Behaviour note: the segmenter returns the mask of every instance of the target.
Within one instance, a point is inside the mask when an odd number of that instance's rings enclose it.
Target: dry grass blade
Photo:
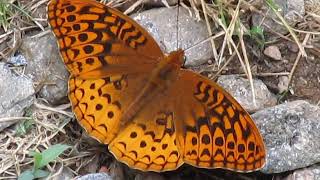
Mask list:
[[[252,94],[253,105],[256,106],[256,105],[255,89],[254,88],[252,75],[249,61],[247,54],[246,47],[245,49],[245,44],[243,38],[243,28],[240,24],[240,31],[239,36],[242,52],[245,62],[245,63],[247,70],[247,76],[249,80],[251,86]]]
[[[220,75],[223,70],[231,61],[235,56],[236,55],[235,50],[233,53],[224,64],[219,70],[220,71],[216,71],[218,72],[211,78],[214,79],[218,76]]]
[[[205,19],[207,27],[207,30],[210,37],[212,34],[211,26],[210,25],[207,12],[206,11],[206,5],[204,1],[205,0],[201,0],[202,9],[204,14]],[[218,56],[215,43],[213,39],[210,40],[211,43],[213,55],[216,62],[217,62],[218,58]]]
[[[166,1],[168,0],[161,0],[162,3],[168,8],[170,8],[170,6],[168,2]]]
[[[215,34],[214,36],[208,37],[208,38],[197,43],[196,43],[190,47],[186,48],[185,51],[188,51],[198,46],[207,42],[211,40],[213,40],[225,34],[225,33],[224,31],[220,31],[220,32]]]
[[[13,122],[11,121],[15,122],[21,120],[30,120],[33,118],[27,117],[7,117],[5,118],[0,118],[0,123],[9,122]]]
[[[253,84],[252,76],[249,62],[243,39],[243,28],[241,24],[240,22],[239,24],[239,16],[240,6],[243,2],[240,0],[237,5],[235,10],[234,10],[232,14],[232,18],[228,28],[225,28],[223,23],[219,20],[218,23],[219,21],[220,26],[224,28],[226,35],[221,49],[220,56],[218,63],[218,66],[221,62],[226,44],[230,44],[233,48],[237,55],[241,65],[248,78],[251,85],[253,100],[255,106],[255,92]],[[235,29],[237,22],[239,26],[238,25],[239,37],[243,56],[245,61],[244,62],[240,53],[232,38],[233,33],[234,34]],[[231,51],[230,47],[229,49],[229,53]]]
[[[67,116],[73,118],[73,116],[74,118],[73,113],[62,110],[58,108],[55,108],[49,107],[45,105],[37,103],[34,103],[34,104],[37,108],[42,109],[48,110],[50,111],[59,113]],[[71,106],[69,103],[67,108]]]
[[[47,31],[43,31],[33,36],[30,36],[30,38],[39,38],[51,33],[51,30],[45,30]]]
[[[286,76],[290,74],[289,72],[282,72],[276,73],[272,73],[266,72],[268,73],[253,73],[252,76],[264,77],[277,76]],[[248,76],[245,74],[234,74],[232,75],[246,77]]]
[[[288,89],[289,89],[292,79],[293,75],[298,64],[301,58],[302,54],[302,52],[300,51],[297,56],[293,66],[290,72],[289,77],[287,88]],[[306,44],[308,41],[310,37],[310,33],[309,35],[308,33],[304,39],[303,43],[301,44],[305,45],[306,45]]]
[[[185,4],[186,3],[180,2],[180,4],[178,4],[189,12],[189,16],[193,16],[193,13],[191,12],[193,12],[190,7]],[[196,18],[198,19],[198,17],[200,17],[199,11],[198,10],[194,10]]]
[[[136,8],[143,3],[144,0],[139,0],[137,1],[127,9],[124,13],[124,14],[128,14],[132,12],[132,10],[133,12],[135,8]]]
[[[294,40],[297,44],[302,55],[302,56],[306,57],[307,55],[305,51],[303,46],[301,44],[298,38],[292,29],[278,11],[278,10],[274,2],[272,1],[274,0],[266,0],[266,2],[271,9],[272,9],[275,14],[280,20],[284,26],[285,26],[293,38]]]
[[[34,3],[30,8],[31,11],[36,10],[42,5],[48,2],[48,0],[39,0],[41,1],[36,0],[32,0],[33,4]]]
[[[293,28],[291,29],[296,32],[308,34],[315,35],[320,35],[320,32],[310,31],[306,31]]]
[[[224,39],[220,54],[220,58],[218,66],[220,63],[224,53],[224,51],[226,44],[230,44],[230,45],[236,53],[240,63],[245,73],[248,74],[246,66],[239,51],[237,46],[234,41],[233,42],[232,36],[234,33],[235,29],[235,25],[237,21],[239,13],[239,10],[241,2],[240,0],[239,2],[236,9],[234,11],[230,24],[226,29],[223,24],[219,19],[219,23],[223,28],[225,32],[225,39]],[[229,48],[230,54],[232,54],[231,48]]]

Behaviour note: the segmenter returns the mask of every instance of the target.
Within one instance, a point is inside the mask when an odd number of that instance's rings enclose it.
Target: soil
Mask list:
[[[294,43],[283,40],[276,43],[271,44],[278,47],[281,51],[282,59],[280,60],[274,60],[270,58],[265,55],[258,49],[250,46],[250,40],[247,45],[249,49],[253,50],[256,52],[249,51],[248,55],[250,60],[251,70],[253,74],[270,73],[276,74],[271,76],[253,75],[254,79],[255,78],[261,79],[267,86],[269,90],[278,96],[279,103],[284,101],[303,100],[309,101],[311,103],[315,104],[319,104],[320,100],[320,51],[317,51],[306,49],[308,56],[307,58],[301,57],[293,74],[292,80],[289,87],[288,91],[284,93],[279,91],[278,85],[280,80],[278,73],[291,72],[295,62],[298,55],[298,47]],[[243,73],[241,66],[234,66],[234,63],[239,63],[237,59],[230,62],[223,74],[239,74]]]
[[[286,100],[290,101],[297,100],[305,100],[315,104],[319,103],[320,99],[320,60],[319,56],[315,56],[307,50],[308,57],[306,58],[302,57],[299,61],[295,71],[294,72],[290,86],[292,90],[288,93],[286,98],[280,100]],[[271,59],[266,58],[265,63],[259,63],[259,68],[257,68],[263,72],[290,72],[292,69],[297,57],[298,52],[293,52],[289,50],[292,44],[284,41],[278,45],[282,51],[283,60],[279,61],[269,60]],[[264,77],[266,78],[261,78],[267,85],[271,91],[280,96],[279,92],[277,87],[279,82],[279,77]]]

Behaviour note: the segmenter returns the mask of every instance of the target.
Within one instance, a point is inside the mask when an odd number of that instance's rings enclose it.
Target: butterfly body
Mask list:
[[[221,168],[246,172],[261,169],[265,163],[265,150],[262,138],[257,128],[249,115],[232,96],[214,82],[189,70],[181,69],[184,54],[183,50],[177,50],[165,56],[153,38],[138,24],[130,18],[118,11],[93,0],[51,0],[48,6],[48,20],[58,41],[61,55],[71,75],[69,81],[69,97],[73,111],[78,121],[90,135],[103,143],[107,144],[110,151],[120,161],[133,168],[148,171],[166,171],[176,169],[184,163],[203,168]]]

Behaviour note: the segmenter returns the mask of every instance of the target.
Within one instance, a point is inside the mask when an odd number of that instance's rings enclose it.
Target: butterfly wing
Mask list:
[[[179,148],[183,161],[191,165],[203,168],[223,168],[238,171],[248,172],[264,167],[266,154],[263,140],[255,124],[249,115],[239,104],[233,97],[215,83],[204,77],[188,70],[181,70],[179,80],[175,83],[173,88],[176,95],[180,97],[175,108],[176,118],[175,123]]]
[[[58,41],[60,52],[67,67],[73,76],[80,77],[84,79],[106,77],[112,75],[116,75],[123,72],[132,73],[150,71],[163,56],[163,53],[153,38],[139,25],[127,16],[116,10],[106,6],[93,0],[52,0],[48,6],[48,20]]]

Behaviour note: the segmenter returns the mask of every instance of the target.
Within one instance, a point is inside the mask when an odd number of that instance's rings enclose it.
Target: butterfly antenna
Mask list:
[[[177,24],[176,35],[177,39],[176,46],[177,51],[179,47],[179,12],[180,0],[178,0],[177,15],[176,20]]]
[[[185,52],[190,50],[209,41],[213,40],[226,33],[223,31],[220,32],[214,35],[212,35],[209,37],[201,41],[196,43],[189,47],[188,47],[184,50]]]

